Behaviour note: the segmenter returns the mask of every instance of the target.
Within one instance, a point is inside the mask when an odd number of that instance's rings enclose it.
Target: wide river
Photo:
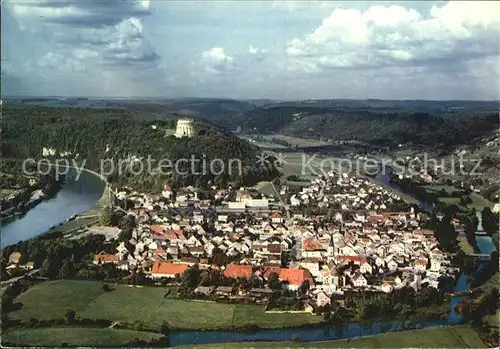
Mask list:
[[[82,172],[81,176],[76,181],[76,169],[70,168],[64,184],[61,189],[54,198],[40,203],[30,210],[23,216],[13,221],[1,226],[1,248],[36,236],[48,231],[52,226],[56,226],[70,217],[73,213],[81,213],[95,206],[104,191],[105,183],[98,177],[86,171]]]

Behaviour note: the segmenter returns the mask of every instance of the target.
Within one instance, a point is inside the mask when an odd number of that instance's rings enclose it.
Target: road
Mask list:
[[[278,198],[280,202],[282,207],[284,207],[285,211],[286,211],[287,219],[290,219],[291,217],[289,207],[284,201],[279,193],[276,188],[274,184],[274,183],[271,182],[270,184],[276,198]]]

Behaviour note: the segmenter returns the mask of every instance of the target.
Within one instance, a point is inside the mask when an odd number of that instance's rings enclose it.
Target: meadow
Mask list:
[[[16,301],[22,303],[22,308],[9,314],[11,318],[26,321],[32,318],[43,320],[62,318],[68,309],[74,310],[77,317],[93,319],[105,319],[114,321],[133,322],[139,321],[149,328],[157,329],[163,321],[167,321],[172,328],[185,329],[226,329],[250,325],[255,325],[265,328],[289,327],[305,324],[322,322],[323,317],[307,314],[265,314],[263,306],[253,305],[239,305],[190,300],[181,300],[170,297],[165,297],[167,289],[159,287],[133,287],[126,285],[112,285],[113,290],[108,292],[103,291],[102,282],[89,281],[60,280],[37,285],[20,295]]]
[[[130,330],[102,328],[78,328],[63,327],[59,328],[22,329],[10,331],[3,333],[2,343],[15,343],[16,345],[31,346],[53,346],[60,347],[64,343],[73,346],[82,346],[86,347],[95,346],[116,346],[123,345],[137,338],[148,341],[162,337],[160,334]]]

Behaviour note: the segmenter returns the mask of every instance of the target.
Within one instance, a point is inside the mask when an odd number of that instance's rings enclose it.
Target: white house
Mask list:
[[[275,212],[270,216],[271,220],[272,223],[281,224],[283,221],[283,217],[279,212]]]
[[[368,285],[366,277],[365,279],[362,274],[358,272],[354,274],[351,279],[352,282],[355,287],[365,287]]]
[[[360,269],[361,273],[365,274],[366,273],[370,273],[370,275],[373,271],[372,267],[369,263],[365,262],[366,263],[361,264]]]
[[[381,290],[386,293],[387,293],[391,292],[393,288],[390,283],[386,282],[384,282],[381,287]]]

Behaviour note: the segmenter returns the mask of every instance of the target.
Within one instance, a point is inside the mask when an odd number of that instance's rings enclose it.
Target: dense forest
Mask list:
[[[434,146],[445,148],[460,144],[469,143],[473,138],[489,134],[500,126],[497,113],[432,112],[415,112],[410,109],[397,111],[354,108],[323,107],[307,106],[282,106],[278,105],[267,108],[256,108],[246,113],[247,118],[243,126],[243,132],[268,133],[280,133],[297,137],[339,140],[356,140],[384,146],[396,146],[401,143],[412,143],[418,146]]]
[[[252,184],[264,179],[270,179],[278,174],[276,169],[271,165],[264,167],[256,164],[257,148],[207,122],[196,120],[194,125],[196,133],[194,137],[178,139],[171,134],[176,122],[176,117],[169,118],[144,112],[135,112],[123,109],[97,109],[11,105],[7,104],[3,109],[3,124],[2,155],[6,158],[41,158],[43,147],[55,149],[54,158],[61,158],[61,153],[71,152],[62,156],[76,159],[79,165],[85,158],[87,168],[99,171],[102,159],[113,159],[116,168],[119,160],[142,158],[145,166],[148,155],[154,160],[152,170],[135,176],[130,170],[110,175],[109,179],[118,184],[130,184],[140,188],[159,188],[167,178],[172,185],[205,185],[209,180],[221,186],[229,182]],[[188,174],[175,173],[174,169],[163,168],[163,174],[154,173],[160,159],[169,159],[173,165],[179,159],[192,159],[198,159],[193,172],[190,162],[179,167]],[[215,171],[211,171],[209,165],[212,159],[221,159],[225,167],[224,172],[217,174],[221,168],[216,166]],[[230,159],[241,159],[242,174],[238,170],[238,163],[234,162],[230,172],[228,164]],[[164,174],[172,171],[171,175]],[[138,172],[134,166],[133,171]]]

